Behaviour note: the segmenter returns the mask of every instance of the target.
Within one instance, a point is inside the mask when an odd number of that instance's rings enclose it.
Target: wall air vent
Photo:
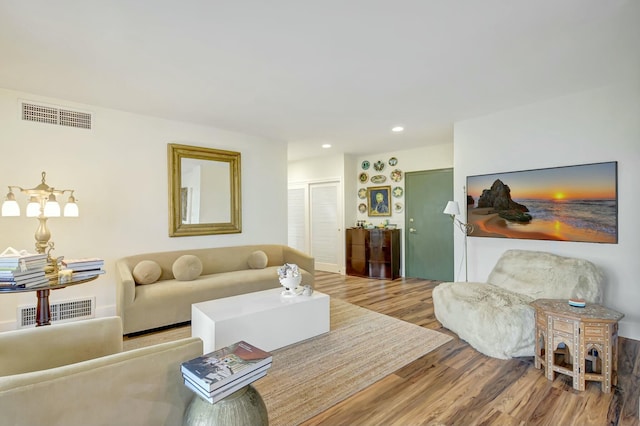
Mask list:
[[[63,301],[55,303],[51,303],[50,307],[51,321],[60,323],[83,319],[93,318],[95,315],[95,296],[87,298]],[[36,305],[18,306],[18,328],[23,328],[32,326],[36,324]]]
[[[89,113],[71,110],[63,108],[32,103],[30,102],[22,102],[21,106],[22,112],[22,120],[43,123],[60,125],[77,128],[88,129],[92,129],[92,115]]]

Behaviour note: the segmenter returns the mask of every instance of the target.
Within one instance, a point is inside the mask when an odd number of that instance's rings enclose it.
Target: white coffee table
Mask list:
[[[328,332],[330,327],[330,318],[329,295],[315,291],[311,296],[297,296],[289,297],[281,296],[282,288],[267,290],[193,304],[191,322],[192,336],[201,338],[204,343],[204,354],[243,340],[266,351],[270,351]]]

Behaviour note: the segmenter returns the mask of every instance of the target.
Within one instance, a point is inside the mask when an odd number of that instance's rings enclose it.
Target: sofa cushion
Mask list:
[[[268,258],[265,252],[261,250],[257,250],[250,254],[248,261],[248,264],[251,269],[263,269],[267,266],[268,262]]]
[[[173,273],[176,280],[181,281],[191,281],[200,276],[203,268],[202,263],[198,257],[193,255],[182,255],[173,263],[172,268]]]
[[[135,282],[142,285],[155,283],[160,277],[162,272],[160,265],[156,262],[151,260],[144,260],[138,263],[137,263],[132,272]]]

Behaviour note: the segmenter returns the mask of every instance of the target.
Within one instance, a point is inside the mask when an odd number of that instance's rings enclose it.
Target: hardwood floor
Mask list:
[[[532,357],[503,361],[482,355],[440,325],[434,315],[431,293],[437,282],[414,279],[400,279],[392,281],[371,280],[318,272],[316,279],[316,289],[332,296],[369,309],[454,336],[454,340],[399,370],[380,382],[308,421],[307,425],[323,424],[342,425],[412,425],[421,424],[468,425],[477,424],[530,425],[638,425],[638,400],[640,396],[640,342],[620,337],[619,372],[618,385],[611,394],[601,393],[599,383],[590,382],[584,392],[574,391],[569,377],[559,374],[552,383],[546,379],[542,370],[535,370]]]
[[[451,335],[453,340],[304,423],[304,425],[555,425],[640,425],[638,418],[640,391],[640,341],[620,338],[618,384],[609,395],[601,392],[599,383],[589,382],[584,392],[574,391],[569,377],[559,374],[553,382],[547,380],[542,370],[534,369],[532,356],[504,361],[484,356],[441,326],[434,316],[431,294],[437,282],[417,279],[377,280],[317,272],[315,288],[319,291],[365,308]],[[144,336],[125,340],[125,346],[132,347],[143,344],[175,338],[175,331],[164,331],[154,337]]]

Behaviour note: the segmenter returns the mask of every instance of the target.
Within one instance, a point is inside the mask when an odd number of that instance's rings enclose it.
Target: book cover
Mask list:
[[[104,260],[99,258],[87,258],[83,259],[64,259],[60,262],[66,267],[71,268],[74,266],[83,266],[92,265],[101,266],[104,264]]]
[[[265,376],[267,374],[266,370],[261,372],[247,376],[241,380],[237,380],[233,385],[226,386],[215,391],[214,392],[206,393],[188,378],[184,376],[184,384],[201,398],[213,404],[232,394],[237,391],[259,379]]]
[[[32,261],[21,261],[8,265],[5,261],[4,263],[0,261],[0,271],[5,272],[20,272],[38,270],[43,270],[47,265],[46,259],[39,259]]]
[[[262,350],[244,341],[241,341],[196,358],[185,362],[181,364],[181,369],[182,373],[203,388],[212,391],[245,375],[252,373],[264,366],[272,363],[272,355],[268,352]]]
[[[47,258],[47,254],[43,253],[33,254],[28,253],[25,251],[23,251],[22,254],[16,254],[18,255],[10,254],[0,255],[0,263],[5,264],[14,264],[18,263],[22,261],[27,262],[35,261]]]
[[[44,276],[45,274],[44,270],[11,271],[4,271],[0,270],[0,280],[6,279],[19,278],[30,278],[38,276]]]
[[[25,250],[17,250],[9,247],[0,254],[0,261],[5,262],[10,262],[18,260],[33,260],[38,259],[47,258],[47,254],[41,253],[30,253]]]
[[[204,394],[213,395],[217,393],[222,391],[228,387],[232,387],[236,386],[240,383],[246,382],[247,380],[251,381],[250,378],[258,375],[262,373],[266,373],[272,364],[270,363],[259,368],[244,375],[233,376],[231,381],[225,382],[223,385],[212,390],[202,387],[200,383],[197,383],[195,378],[191,375],[183,373],[183,379],[188,380],[195,386]]]
[[[77,270],[73,269],[71,270],[73,275],[76,276],[76,275],[81,276],[86,276],[97,275],[106,273],[106,271],[107,270],[99,268],[101,269],[81,270]]]
[[[21,288],[25,288],[25,284],[18,284],[10,282],[0,282],[0,291],[8,291],[17,289]]]
[[[98,270],[102,269],[103,265],[104,264],[98,264],[100,265],[94,264],[89,264],[85,265],[81,265],[70,267],[66,267],[62,268],[63,270],[68,269],[70,269],[75,272],[85,271],[94,270]]]
[[[75,272],[75,269],[72,273],[72,280],[78,280],[98,275],[105,274],[107,270],[99,269],[97,270],[81,271]]]
[[[37,279],[31,280],[24,282],[17,282],[17,284],[22,285],[27,288],[37,287],[44,286],[48,286],[49,284],[49,279],[45,277],[42,277]]]

